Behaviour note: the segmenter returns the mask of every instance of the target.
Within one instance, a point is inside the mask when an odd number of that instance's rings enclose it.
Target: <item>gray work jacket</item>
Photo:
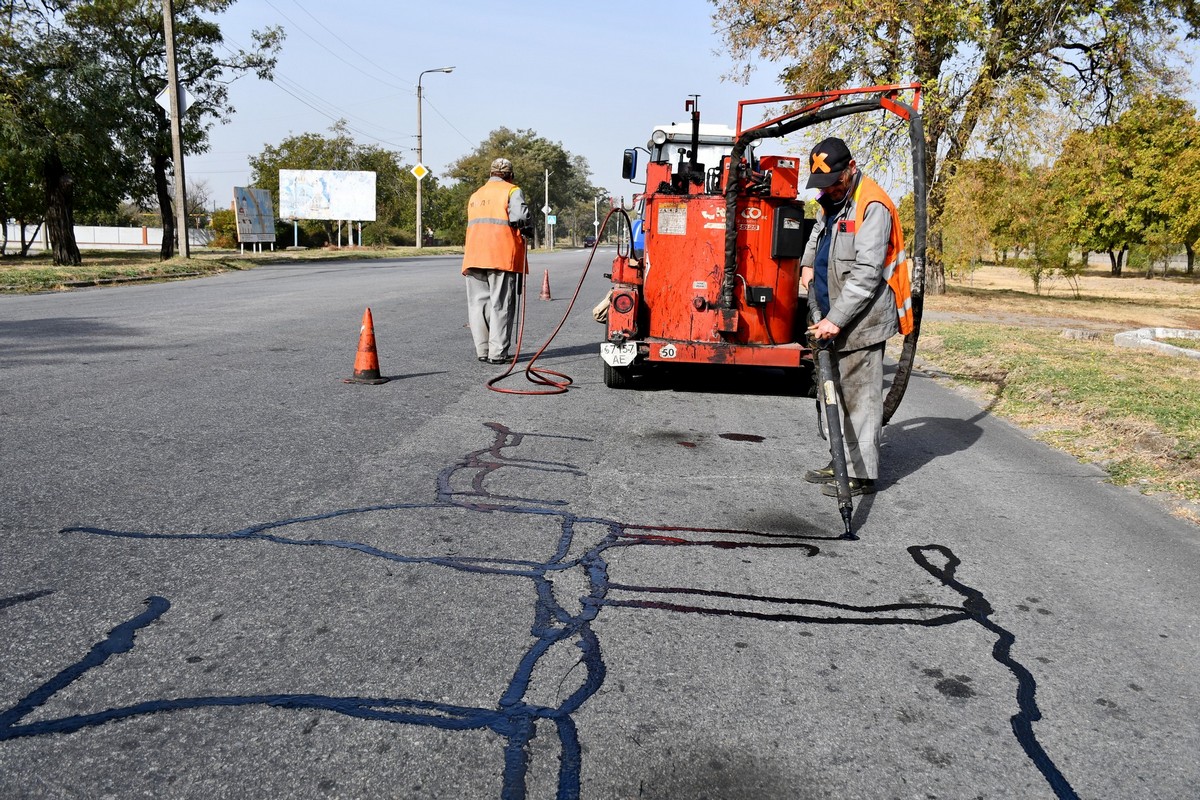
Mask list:
[[[829,226],[832,231],[828,275],[830,310],[827,318],[842,329],[834,344],[838,351],[856,350],[884,341],[899,332],[894,294],[882,275],[892,225],[891,214],[883,204],[873,203],[868,206],[860,229],[852,231],[857,209],[853,195],[858,186],[859,174],[849,194],[850,198],[832,220],[826,220],[824,210],[820,211],[801,260],[801,267],[814,267],[818,240]]]

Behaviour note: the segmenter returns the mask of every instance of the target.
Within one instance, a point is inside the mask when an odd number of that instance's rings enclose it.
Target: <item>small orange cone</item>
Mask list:
[[[363,315],[357,354],[354,367],[354,376],[343,380],[347,383],[378,384],[386,383],[389,379],[380,375],[378,359],[376,349],[372,315],[369,306]]]
[[[539,300],[552,300],[550,292],[548,270],[545,270]]]

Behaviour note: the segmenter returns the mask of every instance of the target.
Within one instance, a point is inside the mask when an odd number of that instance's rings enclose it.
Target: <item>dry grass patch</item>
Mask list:
[[[1105,469],[1115,483],[1176,499],[1176,513],[1200,523],[1200,368],[1195,359],[1113,345],[1112,332],[1137,327],[1200,328],[1200,281],[1095,278],[1087,285],[1092,293],[1081,299],[1032,295],[1000,284],[1021,275],[994,275],[995,288],[979,288],[979,277],[975,288],[952,285],[946,295],[927,298],[920,351],[936,373],[972,390],[996,414],[1012,420],[1040,440]],[[1094,339],[1063,336],[1065,325],[1102,332]]]

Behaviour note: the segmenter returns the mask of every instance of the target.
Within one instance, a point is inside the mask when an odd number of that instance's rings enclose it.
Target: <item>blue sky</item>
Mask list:
[[[645,143],[654,124],[687,120],[683,105],[689,94],[699,94],[703,121],[734,124],[738,100],[780,94],[773,70],[760,70],[749,87],[721,80],[732,64],[712,28],[711,5],[703,0],[667,0],[651,4],[616,0],[606,3],[452,0],[429,2],[362,0],[242,0],[218,19],[228,41],[246,46],[251,29],[279,23],[289,32],[276,69],[276,85],[245,76],[231,86],[231,101],[237,113],[211,131],[211,152],[186,160],[188,183],[204,179],[218,205],[228,204],[234,185],[248,185],[248,157],[294,133],[326,132],[337,116],[346,118],[357,140],[404,153],[406,162],[416,163],[416,81],[423,70],[454,65],[454,73],[424,75],[422,126],[424,163],[436,173],[474,148],[495,128],[530,129],[589,160],[593,182],[629,199],[636,188],[619,177],[623,149]],[[532,176],[518,176],[531,192],[542,187]]]
[[[249,185],[248,157],[294,133],[325,133],[336,118],[346,118],[357,141],[401,152],[408,163],[416,163],[416,82],[421,71],[454,65],[454,73],[424,75],[422,133],[425,165],[438,174],[498,128],[529,129],[588,159],[594,183],[629,199],[637,188],[619,177],[622,150],[644,144],[655,124],[687,121],[683,103],[690,94],[699,94],[703,121],[734,125],[738,100],[781,95],[775,65],[762,65],[745,86],[721,79],[733,66],[711,24],[712,5],[704,0],[660,0],[654,3],[611,0],[605,3],[535,0],[427,0],[241,0],[218,19],[228,42],[247,46],[251,29],[279,23],[288,31],[272,85],[247,75],[231,85],[231,102],[237,111],[226,124],[213,127],[210,153],[187,159],[188,182],[206,181],[215,204],[225,207],[232,198],[232,187]],[[517,176],[535,198],[542,176]],[[812,142],[798,141],[762,152],[805,150]],[[1200,94],[1193,89],[1188,99],[1200,106]]]

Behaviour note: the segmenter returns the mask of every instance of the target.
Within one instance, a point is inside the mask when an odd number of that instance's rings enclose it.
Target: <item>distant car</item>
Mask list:
[[[585,235],[583,242],[583,246],[586,248],[591,248],[595,246],[596,242],[596,237],[593,235]]]

